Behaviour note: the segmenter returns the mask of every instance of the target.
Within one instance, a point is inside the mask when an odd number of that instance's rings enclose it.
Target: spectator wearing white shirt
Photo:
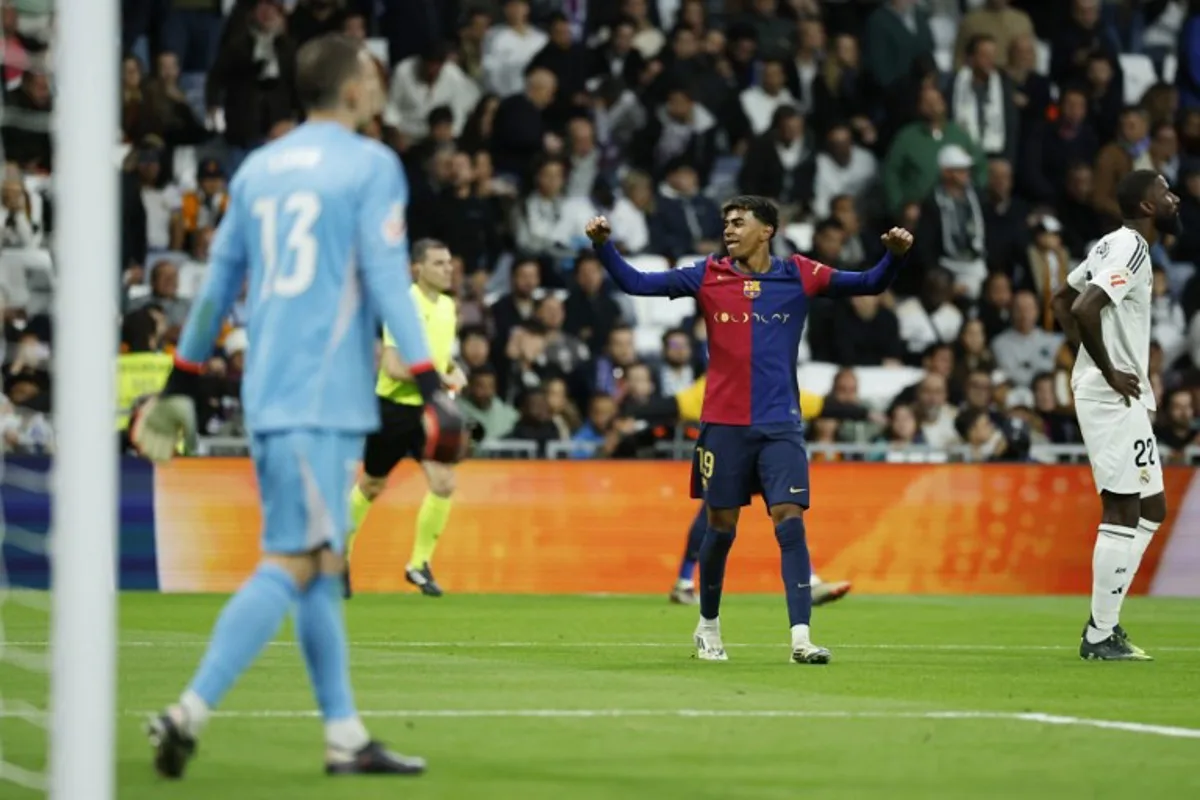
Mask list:
[[[955,74],[950,91],[951,118],[960,125],[989,158],[999,157],[1015,164],[1018,153],[1019,113],[1015,103],[1011,80],[997,66],[997,42],[991,35],[982,34],[971,37],[966,46],[966,64]]]
[[[875,182],[877,174],[877,160],[871,152],[853,143],[851,128],[847,124],[839,123],[831,126],[826,135],[825,149],[816,156],[815,163],[813,211],[820,219],[829,216],[833,199],[841,195],[849,195],[858,201],[870,186]]]
[[[1179,303],[1169,292],[1169,283],[1167,275],[1162,269],[1155,267],[1153,273],[1153,291],[1151,308],[1152,324],[1152,340],[1159,344],[1163,352],[1163,363],[1169,369],[1179,357],[1187,351],[1187,319]]]
[[[1062,341],[1062,335],[1049,332],[1038,326],[1040,311],[1036,296],[1030,291],[1019,291],[1014,295],[1012,310],[1012,328],[1001,333],[992,342],[991,346],[997,365],[1016,386],[1029,388],[1035,376],[1043,372],[1053,372],[1055,368],[1055,359]]]
[[[570,120],[567,129],[567,157],[570,168],[566,193],[570,197],[583,197],[589,195],[597,177],[603,168],[602,155],[597,145],[594,125],[588,117],[578,116]]]
[[[159,262],[151,269],[150,281],[151,293],[134,304],[134,309],[152,305],[157,306],[165,315],[168,327],[167,337],[173,340],[177,339],[179,332],[187,318],[192,302],[179,296],[179,267],[173,260],[164,260]]]
[[[555,238],[560,245],[573,250],[586,245],[584,241],[576,241],[587,224],[593,217],[602,215],[608,218],[613,230],[613,241],[622,252],[634,254],[644,251],[649,243],[649,231],[645,215],[628,199],[617,195],[606,177],[597,177],[589,197],[571,197],[564,203],[562,215],[557,226]]]
[[[788,89],[796,99],[797,108],[806,116],[814,110],[813,84],[817,77],[821,67],[827,40],[824,24],[817,18],[803,17],[797,23],[797,43],[793,60],[788,75]]]
[[[635,25],[635,31],[633,41],[634,48],[648,61],[657,57],[666,43],[666,39],[663,33],[651,20],[648,0],[622,0],[620,9],[622,14],[632,19]]]
[[[162,143],[157,136],[148,136],[143,141],[137,153],[137,166],[141,202],[145,212],[147,249],[151,251],[161,251],[169,249],[172,241],[172,224],[182,224],[178,215],[182,205],[181,194],[176,186],[161,181]]]
[[[182,263],[179,267],[178,288],[178,296],[189,301],[198,296],[207,272],[210,248],[215,229],[207,227],[196,232],[191,242],[190,258]]]
[[[941,179],[922,204],[915,239],[914,257],[918,264],[938,265],[950,271],[955,279],[955,292],[972,300],[977,299],[988,274],[986,239],[986,223],[980,198],[972,183],[973,156],[960,145],[950,144],[942,147],[936,156]]]
[[[776,110],[782,106],[797,106],[796,99],[787,88],[785,67],[782,61],[771,59],[763,62],[761,85],[748,88],[742,91],[739,98],[742,111],[754,136],[759,136],[768,130],[771,126]]]
[[[394,71],[389,98],[384,114],[384,121],[398,130],[400,134],[411,141],[419,141],[429,134],[428,118],[431,111],[440,106],[448,107],[453,115],[453,132],[455,137],[461,136],[465,123],[480,98],[478,87],[456,64],[449,60],[445,46],[439,43],[431,45],[424,54],[410,57],[399,63]]]
[[[1160,14],[1146,27],[1142,42],[1143,51],[1155,62],[1156,69],[1162,74],[1161,65],[1166,55],[1172,53],[1176,50],[1179,34],[1188,13],[1188,3],[1183,0],[1169,0]]]
[[[910,362],[915,363],[930,346],[941,343],[948,344],[956,341],[963,323],[963,314],[953,303],[953,279],[947,270],[935,267],[929,270],[923,281],[919,297],[908,298],[897,304],[895,311],[899,325],[900,336],[905,343]]]
[[[55,442],[54,432],[47,414],[27,407],[17,405],[5,395],[0,395],[0,449],[6,453],[35,454],[50,454],[54,452]],[[20,383],[14,382],[12,389],[14,396],[19,397],[32,391],[33,382],[22,379]]]
[[[546,34],[529,23],[529,5],[527,0],[505,0],[503,10],[505,22],[490,29],[483,42],[482,65],[485,85],[489,91],[503,98],[521,92],[524,88],[525,69],[536,55],[545,47],[550,38]]]
[[[546,157],[535,166],[532,188],[513,210],[513,228],[517,247],[520,253],[537,257],[563,257],[569,254],[569,249],[557,247],[556,237],[564,212],[565,167],[561,161],[552,157]]]
[[[37,247],[40,243],[40,231],[36,230],[30,218],[29,199],[18,168],[11,166],[0,189],[0,220],[2,227],[0,242],[5,248],[21,249]]]
[[[915,410],[921,433],[926,443],[932,448],[943,449],[959,443],[959,438],[955,425],[957,411],[948,402],[948,389],[945,377],[937,373],[929,372],[917,387]]]
[[[696,378],[693,357],[691,339],[687,332],[679,327],[664,332],[662,339],[662,364],[656,379],[663,397],[673,397],[680,391],[694,385]]]

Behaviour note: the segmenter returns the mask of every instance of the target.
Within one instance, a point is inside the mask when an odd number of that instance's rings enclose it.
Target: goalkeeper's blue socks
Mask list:
[[[689,532],[684,556],[681,562],[679,577],[679,581],[689,583],[693,580],[694,573],[707,528],[707,510],[705,505],[701,504],[697,514],[693,520]]]
[[[321,574],[316,577],[301,596],[295,615],[296,632],[319,707],[325,720],[327,744],[345,751],[357,751],[368,744],[369,737],[356,712],[350,682],[347,638],[342,606],[342,585],[340,576]]]
[[[699,553],[700,579],[699,593],[700,599],[700,614],[703,619],[712,620],[718,618],[727,558],[736,536],[735,532],[718,531],[708,526]]]
[[[262,564],[226,604],[215,625],[208,649],[181,703],[188,718],[187,722],[190,732],[195,734],[202,725],[209,710],[216,707],[243,672],[249,667],[267,644],[272,640],[299,593],[293,578],[285,569],[273,564]]]
[[[811,568],[810,556],[806,538],[804,522],[802,517],[792,517],[776,525],[775,531],[781,554],[781,569],[785,590],[790,626],[810,625],[812,606]]]

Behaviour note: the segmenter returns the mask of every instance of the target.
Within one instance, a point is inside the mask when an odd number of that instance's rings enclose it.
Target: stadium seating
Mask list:
[[[815,232],[815,225],[809,222],[796,222],[786,226],[784,232],[785,239],[790,243],[797,252],[806,253],[811,251]]]
[[[635,347],[640,355],[657,355],[661,349],[661,337],[669,329],[677,326],[694,312],[694,302],[682,300],[676,301],[663,297],[632,297],[632,303],[637,323],[635,330]],[[660,256],[644,255],[630,257],[629,261],[632,266],[644,272],[664,272],[673,268],[668,260]]]
[[[920,381],[924,374],[923,370],[912,367],[857,367],[853,370],[858,380],[859,398],[864,405],[881,410],[886,409],[894,397],[908,387]],[[831,392],[835,375],[839,369],[838,365],[822,362],[810,362],[797,367],[797,378],[800,385],[809,391],[824,396]]]
[[[1140,101],[1146,90],[1158,82],[1158,77],[1151,59],[1147,56],[1139,54],[1124,53],[1119,56],[1120,65],[1123,72],[1124,83],[1123,90],[1125,103],[1132,105],[1136,104]]]

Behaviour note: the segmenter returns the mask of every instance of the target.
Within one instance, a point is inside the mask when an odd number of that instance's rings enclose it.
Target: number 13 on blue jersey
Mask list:
[[[298,191],[281,198],[273,196],[261,197],[255,200],[252,211],[260,226],[261,249],[264,271],[259,298],[264,300],[273,295],[286,298],[300,295],[310,287],[316,275],[319,247],[313,230],[321,213],[321,199],[315,192]],[[282,263],[278,239],[281,228],[288,230],[283,244]]]

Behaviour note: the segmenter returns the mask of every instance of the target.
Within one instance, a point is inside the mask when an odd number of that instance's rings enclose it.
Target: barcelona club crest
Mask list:
[[[743,295],[750,299],[758,298],[761,294],[761,288],[760,281],[756,280],[745,280],[743,283]]]

